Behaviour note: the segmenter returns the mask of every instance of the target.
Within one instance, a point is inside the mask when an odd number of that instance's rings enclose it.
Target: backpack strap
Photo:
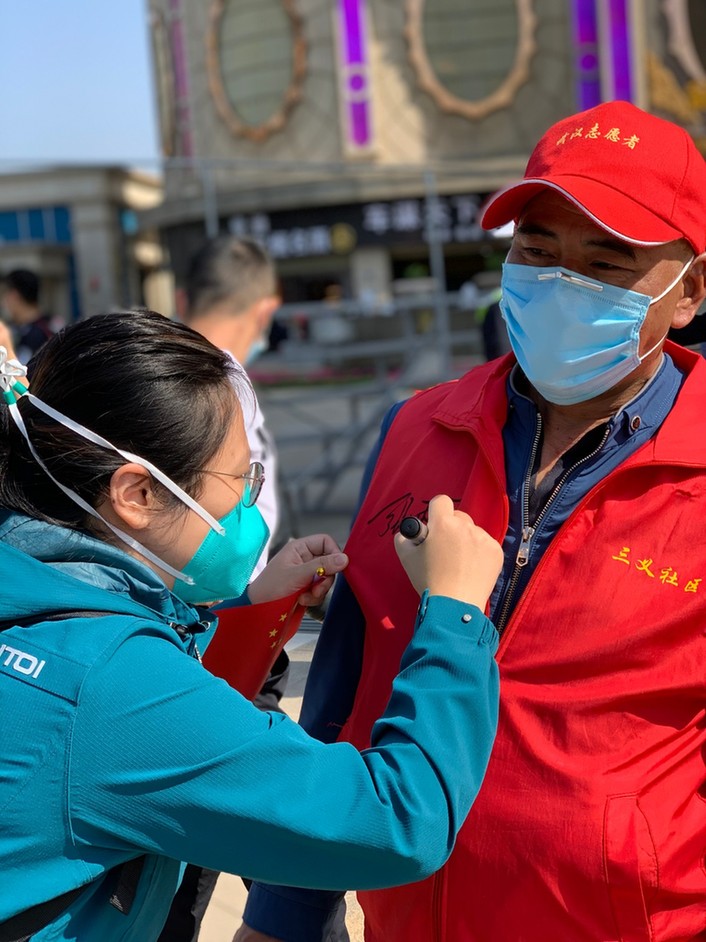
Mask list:
[[[42,903],[38,904],[0,924],[0,942],[28,942],[32,935],[47,927],[70,906],[91,884],[89,883]],[[146,857],[143,855],[125,862],[108,872],[116,874],[116,883],[109,899],[110,904],[125,916],[129,914],[133,905]]]
[[[82,893],[86,886],[82,886],[61,895],[51,900],[38,904],[0,924],[0,942],[27,942],[33,934],[39,931],[52,922]]]
[[[104,610],[99,611],[85,610],[77,611],[60,611],[49,613],[44,613],[40,615],[35,614],[17,619],[7,619],[0,622],[0,631],[6,630],[13,627],[28,627],[42,621],[57,621],[72,618],[92,617],[125,613],[112,612]]]

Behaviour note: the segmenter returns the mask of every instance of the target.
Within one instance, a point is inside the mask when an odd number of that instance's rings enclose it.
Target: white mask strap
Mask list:
[[[56,486],[87,513],[99,520],[121,540],[161,569],[176,578],[193,585],[193,580],[172,567],[154,554],[139,542],[123,531],[109,522],[77,493],[56,479],[36,451],[29,437],[23,420],[16,403],[9,404],[10,414],[27,443],[29,449],[34,458],[43,470]]]
[[[650,350],[638,357],[640,364],[653,353],[664,341],[668,335],[669,331],[666,332],[657,342]]]
[[[121,540],[168,574],[189,584],[194,584],[192,579],[169,565],[132,537],[106,520],[76,492],[56,479],[39,455],[31,442],[24,422],[14,399],[14,394],[28,398],[36,408],[82,437],[100,446],[120,454],[126,461],[138,463],[144,467],[161,483],[198,515],[221,536],[225,534],[225,530],[218,521],[159,469],[150,462],[137,455],[118,448],[101,436],[49,406],[28,391],[16,378],[26,374],[26,369],[18,364],[19,370],[15,370],[15,361],[7,360],[5,348],[0,347],[0,385],[11,416],[25,440],[33,457],[56,486],[88,514],[99,520]]]
[[[191,497],[155,466],[150,462],[135,454],[118,448],[101,436],[64,415],[46,404],[28,391],[25,396],[41,411],[63,425],[89,441],[120,454],[126,461],[138,463],[143,466],[162,484],[205,521],[213,529],[221,535],[225,533],[223,528],[214,517],[203,508]],[[24,431],[23,433],[29,444],[29,440]]]
[[[692,254],[688,261],[683,267],[678,275],[666,289],[659,295],[650,301],[650,306],[664,298],[679,282],[684,276],[696,256]],[[651,349],[639,357],[639,361],[642,362],[652,354],[664,341],[668,335],[669,329],[657,342]]]
[[[655,303],[663,299],[682,279],[691,265],[696,255],[692,254],[675,279],[657,296],[652,298],[650,302],[650,306]]]

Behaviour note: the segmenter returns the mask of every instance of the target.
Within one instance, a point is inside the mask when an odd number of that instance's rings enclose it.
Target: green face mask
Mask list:
[[[240,596],[245,589],[269,536],[268,528],[254,504],[264,480],[262,465],[251,481],[249,475],[234,475],[247,479],[248,485],[241,501],[219,522],[195,500],[152,463],[141,457],[117,447],[108,440],[49,406],[33,395],[15,378],[26,375],[26,369],[14,361],[7,361],[7,351],[0,345],[0,393],[6,401],[12,418],[36,461],[56,486],[87,513],[98,519],[123,542],[176,580],[173,592],[185,601],[196,604]],[[180,572],[163,560],[134,538],[107,520],[76,492],[56,479],[34,448],[15,400],[15,396],[25,396],[36,408],[84,438],[120,455],[128,462],[135,462],[145,467],[154,477],[208,524],[211,529],[185,570]]]
[[[181,572],[193,580],[193,585],[177,579],[172,592],[186,602],[192,604],[203,604],[242,595],[248,583],[269,536],[268,527],[256,506],[244,507],[241,500],[227,515],[218,521],[225,533],[210,530],[194,555]]]

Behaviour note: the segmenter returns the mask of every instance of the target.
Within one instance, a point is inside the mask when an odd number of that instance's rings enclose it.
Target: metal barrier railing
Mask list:
[[[304,315],[314,320],[334,316],[350,320],[354,336],[372,337],[376,332],[390,334],[391,317],[397,317],[397,335],[371,339],[350,339],[333,342],[295,336],[275,354],[269,354],[259,371],[263,378],[279,374],[299,384],[261,382],[257,392],[280,455],[280,490],[289,529],[294,536],[302,532],[302,519],[312,513],[350,514],[354,509],[364,462],[378,435],[381,420],[391,405],[415,391],[460,374],[470,363],[483,361],[480,331],[471,311],[461,312],[457,295],[448,296],[449,311],[467,316],[449,320],[449,327],[442,332],[433,317],[424,319],[422,328],[417,316],[420,311],[429,311],[429,298],[407,299],[384,314],[361,312],[360,305],[291,305],[283,313],[291,323]],[[355,381],[348,368],[352,364],[364,369]],[[320,382],[322,368],[329,368],[328,382]]]

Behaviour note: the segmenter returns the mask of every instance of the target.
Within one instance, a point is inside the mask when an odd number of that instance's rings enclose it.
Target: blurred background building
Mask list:
[[[284,491],[296,532],[296,514],[331,505],[345,473],[357,484],[360,463],[389,401],[460,372],[483,358],[482,319],[495,295],[511,232],[482,232],[478,212],[490,194],[521,176],[531,149],[547,127],[562,117],[610,99],[625,99],[685,126],[706,154],[706,4],[701,0],[147,0],[163,156],[164,200],[137,215],[142,230],[159,233],[170,275],[179,286],[190,258],[206,237],[222,232],[251,236],[263,243],[277,263],[285,304],[277,315],[285,339],[278,351],[259,360],[252,372],[267,383],[262,396],[289,474]],[[337,394],[328,389],[323,413],[320,390],[277,390],[274,384],[295,374],[307,381],[329,378],[349,385]],[[372,382],[353,384],[357,371]]]
[[[443,277],[445,289],[454,292],[478,272],[497,270],[505,248],[478,227],[478,210],[488,195],[522,173],[529,151],[546,127],[564,115],[612,98],[625,98],[688,126],[702,147],[706,140],[706,5],[699,0],[295,0],[149,0],[165,174],[164,202],[142,218],[161,232],[177,280],[204,235],[226,230],[260,239],[278,262],[286,302],[318,300],[333,291],[364,302],[386,302],[409,277]]]
[[[148,299],[156,309],[171,305],[171,280],[165,270],[165,258],[158,232],[147,229],[138,232],[137,213],[154,206],[162,200],[161,177],[121,167],[103,166],[62,166],[28,170],[19,169],[0,175],[0,274],[16,269],[28,269],[40,275],[43,308],[51,312],[58,321],[65,322],[119,305],[127,306],[137,299]]]
[[[351,328],[335,318],[310,318],[306,305],[324,300],[330,308],[389,315],[388,327],[354,328],[357,340],[398,336],[410,327],[396,320],[396,312],[417,295],[437,296],[411,327],[414,332],[430,320],[457,325],[457,299],[441,301],[439,295],[459,295],[466,309],[497,284],[508,233],[486,234],[478,226],[479,209],[489,194],[521,175],[532,145],[547,126],[564,115],[611,98],[624,98],[684,125],[706,153],[706,2],[695,0],[146,0],[143,11],[153,50],[153,92],[158,104],[162,157],[139,171],[119,166],[54,166],[38,169],[6,168],[0,177],[0,274],[18,266],[35,270],[42,278],[46,306],[59,317],[76,318],[115,306],[146,303],[168,314],[174,313],[174,282],[180,282],[188,259],[205,237],[224,232],[254,236],[270,250],[281,276],[285,308],[303,310],[302,333],[331,341],[351,339]]]

